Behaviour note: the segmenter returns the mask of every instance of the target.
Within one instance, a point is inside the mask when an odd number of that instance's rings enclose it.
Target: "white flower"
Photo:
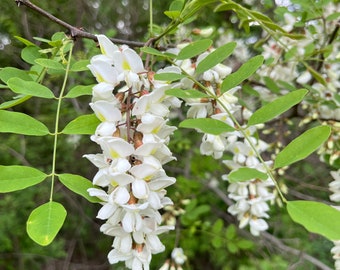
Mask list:
[[[330,195],[330,200],[337,202],[340,202],[340,169],[337,171],[331,171],[330,173],[334,180],[329,184],[329,188],[331,192],[333,192],[334,193]]]
[[[179,247],[180,248],[174,248],[172,251],[171,256],[172,258],[176,264],[180,265],[184,264],[184,263],[187,259],[187,258],[184,254],[183,249]]]

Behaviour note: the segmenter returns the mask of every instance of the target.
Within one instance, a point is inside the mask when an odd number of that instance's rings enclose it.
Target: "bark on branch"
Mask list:
[[[78,38],[84,38],[91,39],[97,42],[97,38],[94,34],[87,32],[80,28],[73,26],[66,22],[54,16],[48,12],[36,5],[32,3],[28,0],[15,0],[16,4],[20,7],[22,5],[27,7],[37,12],[51,21],[56,23],[61,26],[69,30],[71,38],[75,39]],[[131,41],[114,38],[110,38],[111,41],[116,44],[124,44],[128,45],[132,47],[141,47],[145,46],[145,43],[136,41]]]

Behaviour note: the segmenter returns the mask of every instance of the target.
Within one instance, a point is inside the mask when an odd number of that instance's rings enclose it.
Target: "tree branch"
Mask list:
[[[75,39],[78,38],[84,38],[91,39],[97,42],[97,38],[94,34],[87,32],[80,28],[73,26],[62,20],[56,17],[39,7],[32,3],[28,0],[15,0],[16,4],[20,7],[20,5],[23,5],[37,12],[43,16],[49,19],[49,20],[58,24],[69,30],[71,38]],[[110,38],[111,41],[116,44],[124,44],[128,45],[132,47],[144,47],[145,43],[141,42],[124,40],[120,39],[112,38]]]

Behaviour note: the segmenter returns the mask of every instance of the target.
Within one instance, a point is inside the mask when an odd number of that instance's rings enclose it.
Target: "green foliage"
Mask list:
[[[234,171],[233,171],[228,175],[228,179],[230,183],[246,181],[253,179],[255,179],[266,180],[268,177],[266,173],[261,172],[256,169],[246,167],[242,167],[238,169]]]
[[[300,160],[304,159],[321,146],[327,139],[330,135],[331,130],[329,126],[318,126],[308,130],[288,144],[277,156],[274,163],[274,168],[278,168],[289,165]]]
[[[179,127],[186,128],[192,128],[200,130],[202,132],[211,134],[216,135],[220,135],[221,133],[233,131],[234,129],[226,123],[216,119],[208,118],[199,118],[195,119],[187,119],[183,121],[179,124]]]
[[[67,213],[65,209],[61,204],[56,202],[51,201],[40,206],[32,211],[27,221],[27,232],[31,239],[40,245],[45,246],[50,244],[56,236],[63,224],[66,217]]]
[[[330,240],[340,239],[340,212],[336,209],[332,207],[322,203],[311,201],[288,201],[287,204],[287,210],[290,215],[295,222],[299,223],[304,226],[307,230],[311,232],[320,234],[324,236]]]

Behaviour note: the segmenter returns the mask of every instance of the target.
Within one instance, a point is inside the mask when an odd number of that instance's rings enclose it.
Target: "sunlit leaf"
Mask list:
[[[47,176],[46,174],[34,168],[25,166],[15,166],[17,165],[9,166],[4,166],[0,165],[0,193],[12,192],[26,188],[37,184],[43,181]]]
[[[9,133],[14,133],[26,135],[41,136],[49,134],[49,130],[44,124],[30,116],[23,113],[15,112],[10,111],[0,110],[0,132]]]
[[[148,54],[162,57],[168,57],[168,56],[157,50],[151,47],[143,47],[139,49],[141,50],[141,51]]]
[[[33,210],[30,215],[27,222],[27,232],[30,238],[38,244],[42,246],[46,246],[50,244],[54,239],[61,228],[65,220],[67,213],[65,209],[62,204],[55,202],[51,201],[44,204]]]
[[[18,36],[14,36],[15,38],[27,46],[36,46],[35,44],[28,40],[22,37]]]
[[[265,173],[258,171],[257,169],[245,167],[242,167],[228,174],[228,179],[230,183],[239,182],[245,181],[258,179],[262,180],[266,180],[268,177],[269,176]]]
[[[69,189],[74,192],[80,195],[89,201],[93,203],[100,202],[101,200],[95,197],[90,196],[88,192],[86,191],[90,188],[96,187],[92,184],[92,182],[85,178],[79,175],[69,174],[59,174],[58,177],[61,182]]]
[[[94,134],[96,127],[100,124],[100,120],[94,115],[96,114],[90,114],[86,115],[82,115],[76,118],[67,124],[65,128],[62,131],[62,133],[67,134]]]
[[[36,46],[29,46],[22,49],[21,54],[21,58],[26,62],[32,65],[35,64],[35,61],[37,58],[41,58],[42,56],[39,50],[40,50],[40,48]]]
[[[48,88],[36,82],[32,81],[26,81],[19,78],[10,78],[7,83],[10,89],[14,92],[20,94],[28,95],[37,97],[46,98],[53,98],[55,97],[52,91]]]
[[[287,210],[291,218],[296,222],[304,226],[308,231],[322,235],[330,240],[336,240],[340,239],[340,211],[332,207],[322,203],[313,201],[287,201]]]
[[[263,64],[264,57],[260,55],[259,55],[252,58],[245,63],[235,72],[229,75],[224,79],[222,83],[221,90],[223,93],[237,86],[242,82],[248,78],[254,73],[258,70],[257,69]]]
[[[187,98],[205,98],[210,96],[206,94],[199,91],[195,89],[188,89],[186,90],[178,88],[175,88],[164,91],[168,95],[169,95],[184,99]]]
[[[177,57],[178,60],[182,60],[191,58],[200,54],[207,50],[212,44],[212,40],[208,39],[202,39],[189,44],[190,45],[185,46],[179,53]]]
[[[154,79],[157,80],[162,81],[166,81],[170,82],[179,80],[185,77],[185,75],[177,73],[159,73],[154,75]]]
[[[331,132],[331,128],[328,126],[318,126],[308,130],[288,144],[277,156],[274,163],[274,169],[286,166],[303,159],[310,155],[310,154],[316,150],[326,141],[329,136]]]
[[[196,68],[196,73],[201,73],[208,70],[213,67],[220,63],[224,60],[233,52],[236,47],[237,43],[235,42],[230,42],[218,48],[212,52],[206,57],[201,61],[199,63]]]
[[[304,96],[308,93],[308,90],[304,89],[300,89],[289,93],[283,96],[278,98],[271,102],[265,105],[253,113],[250,118],[248,122],[248,126],[266,122],[272,119],[286,111],[303,100]]]
[[[90,62],[89,60],[80,60],[76,62],[72,65],[70,70],[76,72],[83,71],[85,71],[89,70],[87,66],[91,63]]]
[[[198,118],[196,119],[187,119],[183,121],[179,124],[179,127],[184,128],[190,128],[197,129],[205,133],[207,133],[215,135],[220,135],[221,133],[234,131],[234,128],[233,128],[224,122],[215,119],[209,118]]]

